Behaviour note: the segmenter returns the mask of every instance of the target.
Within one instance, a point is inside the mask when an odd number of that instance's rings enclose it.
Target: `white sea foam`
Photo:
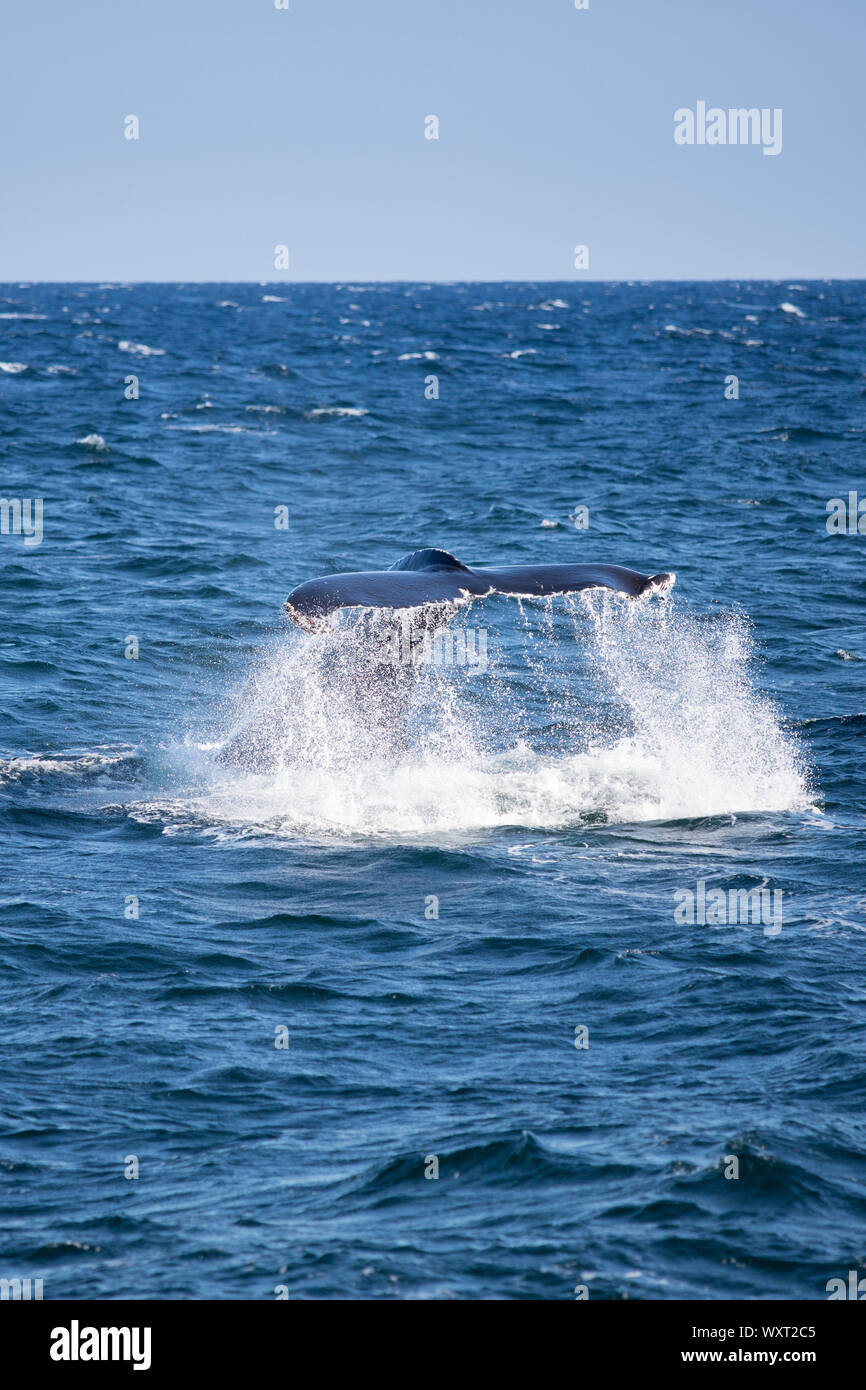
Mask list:
[[[0,371],[9,374],[20,374],[28,369],[28,364],[11,362],[4,362],[0,361]]]
[[[713,330],[707,329],[701,327],[687,328],[682,328],[674,324],[666,324],[664,328],[664,332],[675,334],[679,336],[688,337],[696,336],[703,337],[708,337],[712,336]]]
[[[334,407],[320,407],[307,412],[306,418],[311,419],[330,417],[362,417],[370,413],[367,409],[355,407]]]
[[[98,451],[108,451],[108,447],[104,438],[99,433],[91,433],[76,440],[76,444]]]
[[[175,430],[182,432],[211,433],[215,432],[231,434],[250,433],[255,433],[246,426],[212,423],[195,424],[191,423],[167,426],[168,429]],[[160,418],[176,418],[178,417],[164,414]]]
[[[159,355],[165,355],[165,350],[152,347],[143,344],[135,343],[129,340],[122,340],[118,342],[118,348],[122,351],[135,355],[147,357]]]
[[[804,312],[797,306],[789,302],[783,302],[779,307],[782,312],[802,318],[806,318]]]
[[[136,754],[130,749],[115,751],[95,749],[81,754],[29,755],[0,758],[0,786],[25,779],[34,779],[48,776],[74,780],[97,780],[102,777],[116,776],[119,772],[131,769],[136,760]]]

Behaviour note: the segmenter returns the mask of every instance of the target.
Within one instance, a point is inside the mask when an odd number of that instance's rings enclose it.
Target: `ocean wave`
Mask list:
[[[305,413],[305,418],[312,420],[331,418],[358,418],[366,416],[370,413],[368,409],[357,407],[330,406],[332,407],[317,407]]]
[[[686,337],[712,337],[715,331],[713,330],[700,327],[688,328],[682,328],[672,323],[664,325],[664,332],[673,336]]]
[[[819,730],[823,732],[832,732],[838,729],[852,730],[857,736],[866,736],[866,713],[861,712],[849,715],[819,716],[798,721],[795,727],[811,731]]]
[[[38,781],[56,778],[80,782],[90,782],[108,778],[130,779],[141,767],[140,754],[132,750],[113,751],[94,750],[82,753],[34,754],[16,755],[0,758],[0,786],[15,783]]]
[[[119,350],[131,354],[145,357],[165,355],[166,350],[157,348],[127,340],[122,340],[117,343]]]
[[[268,363],[255,370],[264,375],[274,379],[292,379],[296,378],[298,374],[295,370],[283,363]]]
[[[590,1183],[594,1182],[624,1180],[633,1175],[635,1168],[630,1164],[594,1159],[581,1149],[571,1152],[564,1148],[551,1146],[529,1130],[480,1139],[475,1143],[437,1153],[439,1178],[492,1183],[498,1186],[516,1186],[534,1180]],[[346,1186],[346,1191],[361,1192],[369,1196],[379,1196],[407,1186],[413,1189],[424,1175],[426,1156],[420,1152],[404,1153],[378,1166],[358,1180],[352,1180]]]
[[[191,424],[169,425],[165,427],[172,430],[190,432],[200,434],[214,432],[232,434],[257,434],[262,433],[246,426],[215,423],[205,423],[203,424]],[[178,417],[166,414],[160,418],[169,419]]]

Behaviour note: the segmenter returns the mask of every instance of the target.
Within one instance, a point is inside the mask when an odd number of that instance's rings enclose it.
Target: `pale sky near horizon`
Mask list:
[[[274,0],[79,0],[4,0],[0,119],[4,213],[0,227],[0,280],[473,280],[854,278],[866,275],[863,66],[866,55],[866,0],[725,0],[592,0],[583,12],[570,0],[290,0],[289,10],[276,10]],[[721,107],[782,108],[783,150],[773,158],[754,146],[677,146],[673,112],[701,101]],[[573,268],[576,244],[589,246],[589,271]],[[274,247],[289,246],[289,271],[274,269]],[[127,115],[140,118],[140,140],[123,138]],[[424,138],[428,115],[439,117],[439,140]]]

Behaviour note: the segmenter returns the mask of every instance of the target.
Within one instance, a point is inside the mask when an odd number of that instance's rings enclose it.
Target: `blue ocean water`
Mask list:
[[[0,1276],[43,1278],[47,1297],[412,1298],[593,1298],[824,1298],[826,1281],[866,1264],[864,892],[864,536],[827,533],[827,500],[863,490],[866,294],[862,283],[348,285],[7,285],[0,287],[2,496],[43,500],[42,538],[0,535],[4,603],[0,660],[0,964]],[[280,606],[295,583],[334,571],[381,567],[427,544],[448,549],[469,565],[598,560],[679,576],[667,600],[489,598],[454,619],[486,642],[487,664],[423,667],[404,746],[365,721],[365,696],[324,679],[321,638],[288,625]],[[781,894],[781,923],[677,921],[697,885]],[[220,760],[226,736],[252,709],[274,759],[266,771]]]

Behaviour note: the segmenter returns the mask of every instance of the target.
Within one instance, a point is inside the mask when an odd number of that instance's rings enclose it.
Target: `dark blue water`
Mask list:
[[[827,534],[827,500],[865,487],[866,295],[862,283],[568,285],[0,286],[2,496],[45,500],[42,541],[0,535],[4,606],[0,647],[2,1070],[0,1081],[0,1276],[44,1278],[46,1297],[308,1297],[569,1299],[583,1282],[593,1298],[824,1298],[826,1281],[866,1262],[864,890],[864,536]],[[336,570],[381,567],[420,545],[444,546],[469,564],[601,560],[679,575],[670,599],[484,600],[454,620],[486,635],[488,667],[424,667],[402,745],[365,720],[364,694],[324,678],[321,641],[287,625],[280,606],[295,583]],[[683,923],[674,909],[696,885],[781,893],[782,922]],[[253,709],[274,759],[264,772],[220,761],[225,736]]]

